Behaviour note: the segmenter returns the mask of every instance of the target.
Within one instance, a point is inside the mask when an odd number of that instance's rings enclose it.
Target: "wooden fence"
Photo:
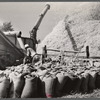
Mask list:
[[[84,56],[76,56],[79,58],[86,59],[90,60],[88,59],[99,59],[100,57],[90,57],[89,45],[88,47],[87,45],[85,51],[61,51],[64,53],[69,53],[67,54],[72,53],[73,53],[77,55],[77,54],[84,53]],[[47,48],[46,44],[42,49],[42,54],[39,55],[42,55],[42,61],[43,61],[45,57],[50,56],[57,56],[57,54],[48,54],[48,51],[55,52],[59,52],[60,54],[61,50],[53,49],[51,49]],[[62,56],[72,57],[72,55],[64,55]]]

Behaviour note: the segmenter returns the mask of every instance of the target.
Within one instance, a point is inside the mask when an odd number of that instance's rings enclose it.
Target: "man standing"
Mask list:
[[[24,64],[28,63],[32,63],[33,58],[36,54],[36,52],[31,48],[30,48],[28,44],[25,44],[26,54],[26,56],[23,61]]]

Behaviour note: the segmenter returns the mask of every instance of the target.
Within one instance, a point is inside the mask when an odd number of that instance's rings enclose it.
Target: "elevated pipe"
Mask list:
[[[34,44],[34,48],[33,48],[36,52],[36,44],[38,43],[37,40],[37,31],[40,25],[43,18],[47,12],[50,8],[50,6],[51,5],[47,4],[39,16],[39,17],[34,26],[31,32],[30,33],[30,38],[33,39]]]

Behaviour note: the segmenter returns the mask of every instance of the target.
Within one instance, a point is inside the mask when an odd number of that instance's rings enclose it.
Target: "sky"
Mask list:
[[[77,7],[77,5],[81,4],[83,2],[0,2],[0,25],[4,22],[11,22],[15,31],[22,31],[22,36],[27,37],[31,36],[29,35],[29,31],[31,31],[35,24],[35,23],[37,20],[39,16],[39,15],[42,11],[46,4],[50,4],[50,10],[48,10],[48,11],[44,17],[41,23],[38,32],[37,30],[37,35],[38,39],[44,40],[42,39],[46,38],[44,37],[50,33],[60,20],[62,20],[67,14],[68,13]]]

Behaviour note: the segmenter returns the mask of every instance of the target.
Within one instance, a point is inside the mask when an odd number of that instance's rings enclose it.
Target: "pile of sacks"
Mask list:
[[[97,88],[100,88],[100,62],[98,61],[94,61],[80,60],[72,61],[66,64],[62,64],[58,62],[60,61],[50,60],[42,64],[41,61],[37,62],[33,67],[31,64],[23,64],[16,66],[9,67],[5,70],[4,71],[0,71],[0,98],[44,98],[50,98],[57,97],[68,94],[75,93],[85,93],[90,92]]]

